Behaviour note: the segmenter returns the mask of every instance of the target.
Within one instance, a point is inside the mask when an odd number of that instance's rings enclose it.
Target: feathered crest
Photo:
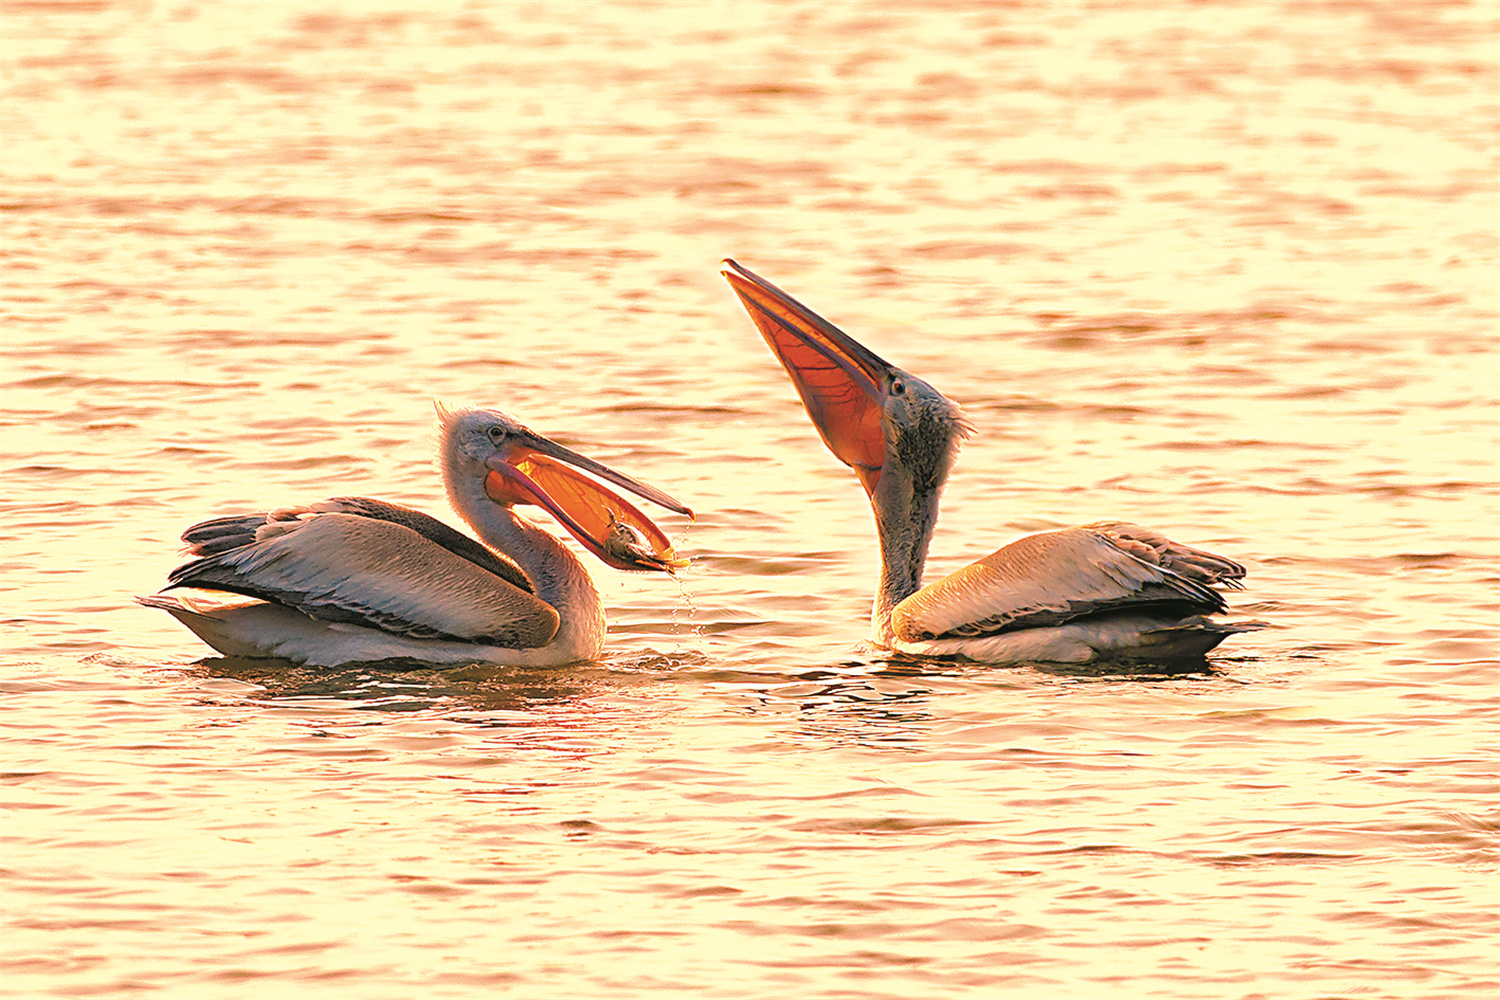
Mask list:
[[[440,426],[445,430],[449,429],[457,418],[476,409],[474,405],[462,404],[451,404],[434,398],[432,402]]]
[[[960,405],[949,399],[950,409],[949,414],[956,431],[955,438],[955,448],[960,440],[968,439],[976,433],[976,427]]]

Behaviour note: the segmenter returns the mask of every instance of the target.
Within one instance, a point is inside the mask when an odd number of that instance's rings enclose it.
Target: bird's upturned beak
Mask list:
[[[886,444],[881,419],[894,367],[781,289],[728,258],[721,263],[721,274],[726,278],[771,349],[789,375],[809,415],[828,448],[855,471],[868,494],[873,494],[885,461]]]

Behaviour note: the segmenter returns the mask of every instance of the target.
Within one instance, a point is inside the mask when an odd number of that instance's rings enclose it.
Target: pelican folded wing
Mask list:
[[[1129,553],[1100,529],[1072,528],[1024,537],[904,599],[894,610],[891,621],[896,635],[907,641],[984,636],[1018,629],[1051,626],[1110,611],[1169,606],[1205,613],[1225,610],[1222,598],[1213,590],[1166,567]]]
[[[362,625],[419,638],[456,640],[514,648],[537,648],[550,643],[560,627],[557,611],[495,570],[433,542],[428,535],[388,517],[301,508],[294,517],[276,521],[273,511],[254,542],[197,559],[176,568],[169,576],[169,587],[192,587],[233,592],[292,606],[318,620]]]
[[[1106,521],[1088,524],[1082,527],[1100,532],[1119,547],[1147,562],[1162,566],[1190,579],[1208,585],[1219,585],[1232,590],[1244,590],[1243,580],[1247,572],[1244,566],[1228,558],[1171,540],[1159,532],[1131,522]]]

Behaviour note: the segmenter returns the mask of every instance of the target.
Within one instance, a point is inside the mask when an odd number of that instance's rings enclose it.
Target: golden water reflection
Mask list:
[[[12,3],[4,9],[4,365],[0,365],[6,632],[5,985],[23,995],[767,995],[933,996],[1478,995],[1492,983],[1494,568],[1499,516],[1493,10],[1485,4],[488,4]],[[696,560],[679,581],[598,571],[612,628],[602,661],[548,671],[308,670],[219,659],[130,597],[160,585],[184,525],[217,514],[358,493],[447,514],[431,459],[432,400],[503,406],[540,431],[670,490],[701,513],[673,544]],[[855,479],[829,455],[715,268],[729,255],[785,284],[875,350],[959,400],[976,424],[947,491],[929,573],[946,573],[1026,531],[1127,516],[1251,565],[1236,611],[1274,622],[1187,676],[1100,676],[890,660],[862,651],[876,566],[869,509]]]

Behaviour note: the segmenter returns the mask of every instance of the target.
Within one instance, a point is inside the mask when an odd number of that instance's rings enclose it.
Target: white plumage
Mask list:
[[[211,592],[190,597],[166,592],[137,600],[170,613],[214,648],[228,655],[277,657],[318,665],[400,658],[437,663],[492,662],[517,665],[548,665],[590,658],[601,650],[606,627],[599,593],[581,560],[548,531],[514,511],[517,504],[536,504],[548,510],[595,555],[615,568],[671,571],[680,566],[662,529],[598,479],[608,480],[669,509],[692,516],[690,510],[664,493],[552,442],[499,410],[439,408],[439,457],[449,501],[485,544],[411,508],[366,498],[344,497],[262,513],[217,518],[194,525],[182,535],[195,559],[171,571],[167,587]]]
[[[794,385],[826,446],[856,473],[872,504],[881,551],[881,575],[872,610],[872,641],[883,648],[928,655],[960,656],[987,662],[1148,662],[1165,664],[1199,659],[1228,635],[1262,626],[1258,623],[1221,624],[1205,616],[1227,610],[1214,585],[1238,589],[1246,570],[1235,561],[1171,541],[1157,532],[1126,522],[1105,522],[1024,537],[930,585],[922,586],[922,575],[937,516],[939,499],[961,440],[973,430],[959,407],[923,380],[888,363],[779,288],[729,259],[721,270]]]

